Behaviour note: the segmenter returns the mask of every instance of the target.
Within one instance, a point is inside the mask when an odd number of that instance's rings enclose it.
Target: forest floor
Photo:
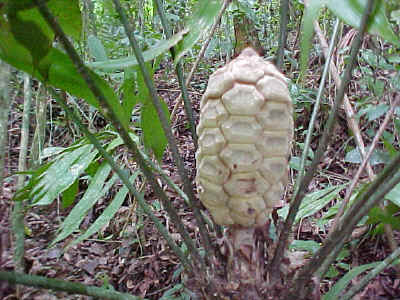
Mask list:
[[[126,201],[108,226],[95,236],[65,251],[64,248],[78,233],[49,249],[49,244],[55,237],[60,224],[71,209],[61,209],[57,202],[45,207],[35,207],[26,209],[25,225],[30,232],[26,239],[26,272],[34,274],[111,288],[150,299],[160,299],[165,292],[175,287],[180,292],[181,275],[179,271],[181,266],[178,260],[150,221],[137,210],[133,214],[134,202]],[[344,112],[342,111],[326,156],[319,167],[326,175],[317,174],[310,186],[310,191],[316,190],[328,182],[332,185],[349,181],[358,166],[343,162],[344,157],[341,147],[349,137]],[[8,177],[3,187],[3,195],[0,201],[0,270],[13,270],[10,217],[17,176]],[[350,247],[351,254],[343,260],[352,267],[384,259],[391,252],[383,235],[372,236],[368,235]],[[393,268],[388,268],[367,285],[357,299],[400,299],[400,281]],[[191,139],[184,112],[180,108],[173,129],[179,144],[180,153],[191,178],[194,183],[195,171],[194,146]],[[6,174],[11,175],[17,170],[21,120],[22,114],[19,108],[23,100],[17,98],[17,102],[13,104],[9,125],[9,144]],[[199,233],[191,211],[177,194],[167,186],[163,186],[195,241],[200,241]],[[91,299],[88,297],[25,287],[22,291],[22,299],[42,300],[65,299]],[[179,88],[175,79],[165,79],[158,71],[157,80],[159,94],[168,104],[171,111],[179,94]],[[322,231],[314,222],[305,219],[295,231],[298,239],[320,242],[326,237],[326,231]],[[190,92],[195,111],[198,112],[201,94],[206,84],[207,75],[195,78],[195,83]],[[82,231],[87,228],[112,199],[105,199],[92,209],[81,226]],[[162,166],[175,182],[180,185],[180,180],[168,150],[164,156]],[[72,132],[68,131],[54,132],[54,146],[66,146],[73,141]],[[163,208],[155,209],[156,214],[168,228],[177,242],[181,240]],[[299,116],[296,120],[295,128],[307,128],[310,113],[302,107],[296,107]],[[9,300],[16,299],[14,287],[0,281],[0,299]],[[339,275],[325,280],[321,284],[321,293],[325,292],[347,271],[339,269]],[[145,198],[150,204],[158,201],[147,186],[144,191]],[[296,173],[292,171],[290,183],[293,184]],[[313,142],[313,149],[318,138],[318,133]],[[296,136],[297,141],[302,140],[304,136]],[[396,238],[400,243],[400,236],[396,231]],[[298,154],[300,150],[295,147],[293,151]],[[81,185],[80,191],[86,187]],[[358,283],[356,278],[352,284]]]

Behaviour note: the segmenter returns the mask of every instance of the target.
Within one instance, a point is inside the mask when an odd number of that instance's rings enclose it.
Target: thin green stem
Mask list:
[[[362,279],[358,284],[354,286],[343,296],[339,299],[345,300],[347,300],[351,299],[359,292],[375,277],[382,271],[388,267],[393,263],[396,258],[400,256],[400,247],[399,247],[390,255],[384,260],[380,263],[365,276]]]
[[[299,191],[296,196],[292,201],[289,212],[280,235],[278,243],[271,265],[271,274],[277,274],[282,257],[281,253],[285,250],[290,233],[297,213],[301,203],[306,193],[306,189],[311,181],[316,170],[325,152],[329,141],[332,136],[332,130],[334,125],[346,91],[352,76],[352,72],[357,60],[357,56],[367,27],[367,21],[372,11],[374,0],[368,0],[360,26],[360,30],[352,43],[352,44],[349,62],[345,70],[342,82],[335,98],[334,105],[328,119],[320,142],[310,167],[299,185]],[[295,286],[296,290],[301,286]]]
[[[90,89],[101,105],[103,109],[103,113],[108,116],[113,126],[119,133],[124,142],[133,153],[133,157],[135,157],[144,174],[148,180],[157,196],[162,201],[172,220],[177,227],[178,231],[182,236],[188,248],[192,249],[194,258],[199,262],[201,266],[204,266],[203,260],[194,245],[182,222],[165,193],[159,186],[150,169],[141,155],[136,144],[131,138],[128,132],[116,115],[114,111],[102,92],[91,77],[82,60],[56,20],[49,10],[44,0],[35,0],[41,14],[59,38],[67,53],[75,65],[79,73],[85,81]],[[144,63],[142,59],[143,65],[144,67]]]
[[[282,69],[283,65],[284,55],[284,51],[286,44],[287,40],[287,36],[289,16],[289,0],[281,0],[280,3],[280,29],[279,42],[276,62],[278,69]]]
[[[14,252],[15,271],[19,272],[24,272],[25,260],[24,262],[25,246],[25,236],[24,213],[24,204],[21,200],[17,202],[14,202],[14,206],[12,214],[12,226],[15,239]],[[21,134],[20,149],[18,163],[18,171],[23,172],[27,170],[27,158],[29,138],[30,110],[31,110],[32,98],[31,79],[28,74],[24,74],[24,105],[21,129]],[[22,189],[25,183],[26,176],[22,174],[18,175],[17,190]]]
[[[145,300],[144,298],[130,295],[126,293],[122,293],[108,289],[91,286],[89,286],[79,283],[56,279],[48,278],[43,276],[31,275],[24,274],[13,272],[0,271],[0,280],[7,281],[13,284],[21,284],[23,285],[60,291],[76,294],[91,296],[104,299],[115,300]]]
[[[118,167],[111,155],[106,151],[97,139],[81,121],[74,111],[70,109],[67,105],[56,92],[52,87],[50,91],[52,95],[56,100],[58,104],[62,107],[67,114],[74,122],[105,159],[109,164],[113,170],[119,177],[123,183],[128,189],[131,194],[137,199],[140,206],[143,210],[155,224],[155,225],[161,234],[166,240],[168,244],[176,255],[178,256],[182,263],[188,270],[192,270],[192,266],[185,255],[173,240],[164,226],[154,214],[149,206],[145,201],[143,197],[130,182],[128,174]]]
[[[300,170],[296,179],[296,184],[292,198],[293,199],[295,198],[298,192],[298,183],[300,183],[303,178],[304,174],[305,166],[305,162],[308,156],[309,151],[312,137],[314,130],[321,101],[325,85],[326,78],[329,73],[329,69],[338,34],[339,23],[340,23],[339,19],[337,18],[335,23],[333,32],[330,43],[329,49],[322,76],[317,95],[309,125],[302,155],[300,167]]]
[[[151,96],[152,101],[162,125],[165,134],[167,138],[172,156],[177,166],[179,174],[183,182],[184,190],[193,206],[196,205],[196,200],[194,195],[192,183],[190,181],[182,159],[179,154],[175,139],[174,137],[166,115],[163,110],[155,88],[145,65],[143,57],[133,33],[129,25],[126,14],[122,8],[119,0],[113,0],[114,4],[124,26],[135,55],[144,78],[145,83]],[[206,251],[206,257],[214,256],[214,252],[211,244],[210,237],[203,221],[200,212],[197,210],[193,210],[196,219],[203,245]]]
[[[354,205],[348,209],[339,222],[336,230],[329,234],[322,247],[315,253],[306,266],[304,266],[296,276],[294,284],[295,288],[290,295],[300,295],[313,275],[318,269],[319,276],[323,275],[339,253],[342,248],[337,245],[343,245],[346,239],[350,236],[353,229],[363,216],[365,216],[372,207],[378,204],[390,190],[400,182],[400,154],[398,154],[371,185],[368,186],[366,190],[362,192],[356,197]]]
[[[193,110],[190,101],[185,80],[181,60],[176,65],[176,71],[182,95],[184,102],[184,106],[185,110],[189,123],[193,141],[194,143],[195,149],[197,149],[197,142],[198,138],[196,132],[196,128],[193,115]],[[172,32],[165,14],[162,2],[159,0],[155,0],[159,16],[166,35],[168,39],[172,37]],[[170,50],[172,58],[175,59],[176,55],[175,49],[173,46]]]

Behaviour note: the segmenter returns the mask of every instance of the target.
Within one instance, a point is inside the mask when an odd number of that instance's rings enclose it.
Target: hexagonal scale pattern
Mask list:
[[[244,144],[255,143],[256,141],[262,133],[262,128],[255,119],[254,117],[242,116],[232,116],[225,121],[221,122],[221,128],[228,141],[232,143],[237,143]]]
[[[196,177],[200,200],[209,211],[216,224],[225,225],[258,226],[265,224],[274,208],[283,205],[281,199],[287,179],[288,158],[293,132],[292,104],[284,75],[280,73],[274,65],[263,60],[254,50],[247,48],[234,60],[210,76],[209,84],[200,104],[200,118],[197,130],[199,137],[199,145],[196,155],[197,172]]]
[[[237,115],[254,115],[260,110],[262,105],[264,104],[264,100],[262,96],[256,89],[253,85],[235,83],[232,89],[228,90],[222,97],[222,101],[230,114]]]
[[[218,127],[214,128],[205,128],[202,132],[201,136],[199,138],[198,142],[203,154],[206,155],[215,155],[219,153],[222,149],[223,148],[225,143],[225,139],[221,131]]]
[[[205,178],[211,182],[218,184],[223,184],[227,179],[229,175],[229,171],[226,167],[221,161],[218,156],[204,156],[201,160],[200,164],[197,170],[198,174],[202,177]]]

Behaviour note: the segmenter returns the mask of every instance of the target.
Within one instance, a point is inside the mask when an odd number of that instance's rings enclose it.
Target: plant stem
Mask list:
[[[124,26],[130,42],[130,44],[133,49],[144,79],[146,85],[149,91],[154,106],[156,110],[169,144],[170,149],[173,158],[178,169],[178,172],[183,182],[184,187],[184,191],[188,196],[188,197],[193,206],[196,200],[194,195],[192,183],[190,181],[183,163],[178,151],[177,145],[167,118],[163,110],[155,88],[147,70],[144,61],[143,56],[138,46],[137,42],[129,25],[126,15],[121,6],[119,0],[113,0],[114,4]],[[205,226],[201,215],[198,210],[194,210],[194,215],[196,219],[203,245],[206,251],[206,257],[214,256],[214,253],[208,232]]]
[[[197,250],[192,246],[193,242],[190,238],[182,222],[165,193],[165,192],[161,189],[144,159],[141,155],[136,144],[131,138],[128,132],[116,115],[114,111],[102,92],[95,83],[72,44],[69,40],[56,20],[49,10],[44,0],[34,0],[41,14],[59,38],[68,55],[75,65],[79,73],[85,81],[93,94],[97,99],[102,107],[103,113],[108,116],[113,126],[119,133],[124,142],[133,153],[133,155],[140,166],[144,174],[150,183],[156,195],[162,200],[172,219],[177,226],[178,230],[187,244],[188,248],[194,248],[192,253],[201,266],[204,266],[203,260]],[[181,262],[185,264],[185,268],[189,266],[183,261]],[[125,182],[129,182],[127,177]],[[175,253],[177,249],[173,249]],[[142,59],[143,66],[144,68],[144,63]]]
[[[196,128],[193,116],[193,110],[190,101],[184,77],[182,64],[180,60],[176,65],[176,71],[181,91],[181,94],[183,98],[185,111],[189,122],[190,128],[195,149],[197,149],[197,142],[198,138],[196,132]],[[167,38],[171,38],[172,34],[172,31],[165,15],[162,2],[159,0],[155,0],[157,8],[158,13]],[[175,60],[176,54],[175,49],[173,46],[170,50],[173,60]]]
[[[280,3],[280,29],[279,42],[277,54],[276,64],[279,70],[282,70],[284,57],[284,51],[287,40],[287,36],[289,16],[289,0],[281,0]]]
[[[56,279],[48,278],[43,276],[31,275],[24,274],[13,272],[0,271],[0,280],[4,280],[10,283],[15,284],[21,284],[23,285],[60,291],[77,294],[91,296],[104,299],[115,300],[140,300],[145,298],[130,295],[126,293],[122,293],[115,291],[99,287],[89,286],[79,283]]]
[[[400,256],[400,248],[397,248],[396,250],[378,265],[373,269],[365,276],[362,279],[359,283],[351,288],[345,295],[340,298],[342,300],[347,300],[351,299],[360,291],[375,277],[382,271],[386,268],[390,266],[396,258]]]
[[[79,117],[68,106],[61,98],[52,87],[50,91],[52,95],[56,100],[58,104],[62,107],[69,117],[77,124],[80,129],[89,140],[110,165],[113,170],[119,177],[123,183],[128,189],[131,194],[137,199],[140,206],[143,210],[155,224],[158,230],[161,234],[164,237],[174,253],[178,256],[182,263],[188,270],[192,270],[192,266],[182,251],[172,239],[165,227],[153,213],[150,207],[148,206],[143,197],[130,182],[128,174],[118,167],[115,162],[111,155],[107,152],[99,142],[96,137],[92,134],[86,126],[82,124]]]
[[[232,0],[224,0],[223,6],[221,8],[216,19],[211,28],[205,40],[202,45],[202,47],[186,79],[186,80],[185,84],[188,89],[194,73],[194,72],[197,68],[200,62],[203,57],[208,46],[216,30],[220,24],[223,15]],[[173,123],[175,115],[179,105],[180,105],[182,98],[182,93],[177,99],[177,101],[171,113],[170,119]]]
[[[21,273],[25,272],[25,263],[24,259],[25,249],[25,244],[24,209],[24,205],[22,201],[15,201],[12,216],[12,227],[15,239],[14,254],[15,270]],[[18,171],[23,172],[27,170],[27,165],[26,165],[28,149],[29,135],[30,112],[32,100],[31,79],[28,74],[24,74],[24,104],[21,128],[21,132],[20,149],[18,163]],[[22,174],[18,175],[17,188],[19,190],[24,186],[25,180],[25,175]],[[16,293],[19,293],[18,288]]]
[[[280,234],[278,243],[271,265],[272,274],[276,274],[279,269],[279,266],[282,258],[281,254],[285,250],[290,232],[291,232],[292,226],[301,203],[306,193],[306,189],[311,181],[320,161],[324,154],[332,134],[332,130],[334,125],[345,93],[351,78],[352,72],[357,60],[357,56],[367,27],[367,21],[372,11],[374,0],[368,0],[367,5],[362,18],[360,26],[360,31],[353,41],[351,51],[349,62],[345,70],[341,86],[340,86],[334,101],[334,105],[328,119],[316,153],[309,169],[299,185],[299,191],[296,196],[292,201],[287,218],[286,219],[282,230]],[[296,295],[299,289],[303,289],[305,287],[300,285],[294,287],[292,295]],[[305,284],[305,281],[300,284]]]
[[[10,69],[9,65],[1,61],[0,62],[0,197],[3,193],[3,186],[5,160],[7,136],[8,120],[8,116],[10,108],[11,100],[9,93],[9,87]]]

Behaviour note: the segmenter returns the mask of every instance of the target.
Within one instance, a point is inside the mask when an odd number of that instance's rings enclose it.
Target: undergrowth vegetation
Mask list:
[[[133,1],[62,0],[27,0],[19,3],[9,0],[0,4],[0,57],[1,127],[8,130],[1,134],[0,146],[8,149],[0,159],[4,169],[1,200],[0,299],[23,299],[64,298],[69,291],[68,299],[86,299],[90,296],[108,299],[281,299],[349,299],[358,294],[359,299],[390,299],[399,294],[400,192],[400,4],[396,1],[349,0],[267,1],[244,0],[228,1],[137,0]],[[195,155],[198,145],[196,127],[201,113],[200,100],[207,87],[209,75],[232,60],[238,46],[237,18],[248,20],[264,51],[264,59],[275,62],[286,77],[293,106],[294,134],[289,163],[289,178],[283,198],[285,204],[273,210],[266,225],[256,228],[251,250],[241,249],[241,257],[232,255],[230,229],[216,224],[199,201],[195,181],[196,172]],[[245,259],[255,266],[261,259],[260,278],[254,285],[235,279],[231,266]],[[46,288],[42,290],[21,285]]]

